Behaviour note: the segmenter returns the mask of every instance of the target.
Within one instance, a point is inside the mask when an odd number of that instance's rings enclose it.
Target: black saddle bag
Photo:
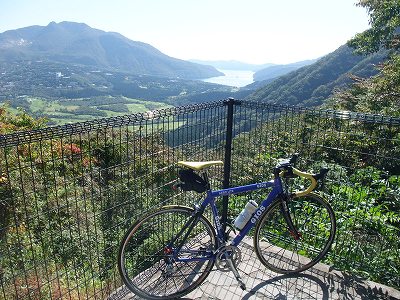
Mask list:
[[[202,177],[197,174],[191,169],[183,169],[179,170],[179,178],[181,182],[177,185],[184,191],[195,191],[199,193],[205,192],[208,188],[208,184]]]

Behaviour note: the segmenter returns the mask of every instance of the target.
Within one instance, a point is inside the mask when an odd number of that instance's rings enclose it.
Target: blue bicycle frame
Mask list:
[[[237,194],[267,188],[273,188],[265,200],[263,200],[248,222],[233,239],[230,244],[232,246],[238,246],[242,240],[256,223],[260,217],[277,196],[284,192],[283,190],[281,178],[278,177],[273,180],[259,183],[213,191],[209,190],[206,197],[199,207],[199,211],[203,212],[209,204],[210,205],[212,212],[218,240],[218,246],[225,242],[225,234],[223,231],[223,227],[219,220],[220,220],[217,207],[214,200],[218,197]],[[179,258],[177,254],[180,250],[180,246],[174,254],[176,261],[190,261],[207,260],[215,258],[213,254],[209,253],[209,255],[200,257],[184,257]]]

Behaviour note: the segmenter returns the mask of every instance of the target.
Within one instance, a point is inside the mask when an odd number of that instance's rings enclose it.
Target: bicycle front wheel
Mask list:
[[[194,209],[182,206],[166,206],[134,223],[126,234],[120,245],[118,260],[118,266],[120,274],[126,286],[135,294],[145,299],[172,299],[181,297],[191,292],[205,280],[214,265],[213,252],[216,248],[216,238],[215,231],[210,222],[204,216],[200,216],[192,229],[186,227],[188,221],[194,214]]]
[[[285,274],[292,273],[301,272],[313,266],[317,263],[325,256],[332,244],[335,236],[336,228],[336,222],[333,210],[327,201],[316,193],[311,193],[307,195],[288,200],[289,213],[294,226],[298,232],[300,237],[296,239],[289,229],[286,221],[281,210],[281,200],[279,199],[270,206],[261,218],[255,228],[254,245],[257,255],[261,262],[268,268],[276,272]]]

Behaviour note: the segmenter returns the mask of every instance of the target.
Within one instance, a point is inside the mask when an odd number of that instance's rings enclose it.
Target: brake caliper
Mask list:
[[[169,255],[173,253],[173,249],[169,247],[165,247],[164,249],[164,253],[165,255]]]
[[[301,239],[302,235],[302,234],[298,232],[298,233],[295,232],[291,230],[289,230],[290,235],[296,240],[297,240]]]

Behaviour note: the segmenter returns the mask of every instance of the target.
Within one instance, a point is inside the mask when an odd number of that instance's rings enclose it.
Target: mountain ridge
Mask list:
[[[307,65],[310,65],[316,62],[319,59],[311,59],[309,60],[305,60],[292,63],[288,64],[282,64],[269,66],[265,68],[259,70],[255,72],[254,76],[253,74],[254,81],[261,81],[270,80],[277,77],[284,75],[300,68]]]
[[[188,61],[204,65],[209,65],[221,70],[228,70],[249,71],[254,71],[254,72],[270,66],[274,66],[276,64],[271,63],[259,64],[251,64],[235,60],[207,60],[191,59]]]
[[[46,26],[35,25],[18,29],[10,30],[0,33],[0,60],[46,60],[67,63],[76,63],[106,69],[130,72],[136,74],[191,79],[202,79],[222,75],[222,73],[210,66],[206,66],[170,57],[154,47],[145,43],[131,40],[116,32],[107,32],[90,27],[84,23],[80,23],[63,21],[59,23],[51,22]]]
[[[362,56],[354,54],[352,49],[346,45],[343,45],[333,52],[321,58],[316,62],[310,65],[304,66],[287,74],[274,79],[266,81],[262,87],[263,82],[257,82],[247,87],[260,87],[245,99],[256,101],[262,101],[270,103],[309,106],[318,106],[324,104],[325,100],[329,98],[334,90],[343,87],[351,82],[349,74],[361,77],[369,77],[374,75],[378,72],[375,66],[385,60],[388,53],[383,51],[366,56]]]

